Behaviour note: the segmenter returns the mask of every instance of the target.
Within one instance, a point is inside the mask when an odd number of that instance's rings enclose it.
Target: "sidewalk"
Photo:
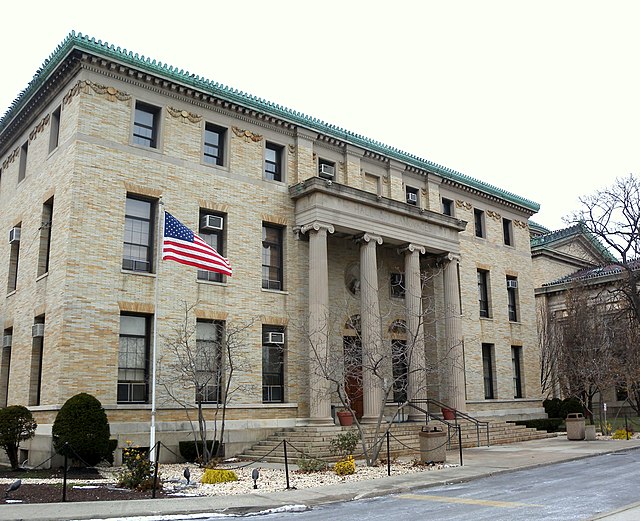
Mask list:
[[[624,440],[570,441],[564,436],[513,444],[465,449],[463,466],[414,474],[406,474],[371,480],[298,490],[285,490],[275,493],[254,493],[250,494],[149,500],[36,504],[7,504],[0,507],[0,520],[49,521],[102,519],[141,516],[210,513],[240,514],[293,505],[311,507],[322,504],[407,492],[416,489],[448,483],[466,481],[480,477],[594,456],[607,453],[640,448],[640,439]],[[593,520],[628,521],[640,519],[640,503],[613,512],[592,518]],[[447,461],[454,463],[458,461],[458,452],[451,452],[447,454]]]

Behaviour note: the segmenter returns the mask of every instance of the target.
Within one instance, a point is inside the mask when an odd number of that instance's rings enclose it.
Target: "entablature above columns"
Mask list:
[[[379,197],[375,194],[338,183],[315,177],[290,187],[290,195],[295,202],[295,231],[302,232],[303,229],[312,229],[315,223],[323,223],[334,227],[336,237],[355,238],[365,233],[379,236],[386,246],[398,248],[407,245],[419,245],[431,253],[460,252],[459,233],[466,228],[466,221],[435,212],[414,207],[403,202]]]

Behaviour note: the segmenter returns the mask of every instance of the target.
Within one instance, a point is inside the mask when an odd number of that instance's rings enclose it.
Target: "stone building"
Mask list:
[[[541,416],[533,279],[528,220],[539,208],[536,203],[439,165],[321,121],[72,32],[54,52],[0,120],[0,227],[6,239],[0,250],[0,278],[8,287],[0,306],[3,342],[0,376],[0,404],[27,404],[40,424],[29,455],[34,461],[49,452],[51,425],[60,406],[78,391],[95,394],[107,411],[114,437],[149,445],[155,350],[159,367],[168,355],[165,340],[184,322],[184,305],[194,308],[187,320],[201,342],[211,341],[226,325],[246,324],[245,338],[237,347],[243,363],[234,376],[238,385],[227,410],[227,454],[234,453],[280,427],[332,423],[337,399],[318,365],[358,335],[362,358],[410,341],[423,351],[404,365],[383,367],[384,374],[411,373],[402,391],[409,400],[430,397],[476,416],[514,418]],[[157,260],[163,207],[230,259],[234,272],[230,277]],[[185,411],[157,383],[157,438],[172,444],[190,436]],[[386,400],[398,399],[362,365],[359,413],[365,422],[384,412]],[[205,409],[214,408],[221,390],[208,388]],[[182,402],[196,403],[192,391],[183,391]]]

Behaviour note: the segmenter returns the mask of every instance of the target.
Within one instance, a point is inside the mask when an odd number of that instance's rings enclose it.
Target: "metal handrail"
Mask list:
[[[428,410],[426,410],[418,406],[413,402],[406,402],[399,406],[399,410],[407,406],[411,407],[424,414],[425,414],[425,425],[429,424],[430,419],[436,420],[447,425],[447,430],[448,448],[451,449],[451,429],[453,428],[458,434],[459,455],[461,467],[463,464],[463,452],[461,432],[461,426],[456,423],[453,424],[443,418],[431,415]]]
[[[486,431],[486,438],[487,446],[490,446],[490,421],[482,421],[437,400],[430,398],[426,399],[418,400],[412,400],[409,404],[422,412],[426,412],[428,424],[429,418],[448,423],[448,422],[436,415],[434,416],[429,410],[429,405],[433,405],[441,409],[451,409],[454,413],[454,417],[455,425],[458,426],[458,418],[468,421],[476,425],[477,446],[480,447],[480,428],[484,427]],[[426,411],[425,411],[414,404],[421,403],[426,404]]]

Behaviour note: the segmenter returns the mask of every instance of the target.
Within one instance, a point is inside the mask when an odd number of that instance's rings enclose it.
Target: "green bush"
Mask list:
[[[203,453],[203,445],[202,441],[197,441],[197,450],[196,450],[196,441],[179,441],[179,450],[180,454],[187,462],[196,463],[207,463],[209,462],[199,461],[198,453],[201,460]],[[219,440],[207,440],[207,446],[211,454],[215,456],[219,446]],[[222,451],[220,455],[224,455]],[[224,449],[223,445],[222,449]]]
[[[306,473],[320,472],[327,469],[327,465],[324,461],[317,458],[313,458],[304,454],[298,459],[297,464],[301,472]]]
[[[534,428],[538,430],[544,430],[550,433],[557,432],[559,431],[564,422],[564,420],[560,418],[550,418],[546,419],[535,419],[518,421],[514,422],[518,425],[523,425],[529,428]]]
[[[67,400],[58,413],[54,422],[52,430],[54,448],[60,454],[65,454],[76,461],[82,466],[93,466],[103,460],[108,458],[110,446],[110,429],[106,414],[99,400],[91,395],[84,393],[80,393]]]
[[[26,407],[19,405],[14,405],[0,409],[0,445],[5,451],[10,461],[11,467],[15,470],[19,468],[18,453],[18,449],[21,442],[29,439],[34,436],[37,425],[31,413]]]
[[[562,400],[559,398],[553,398],[551,399],[547,399],[543,401],[543,406],[549,418],[561,418],[561,414]]]
[[[339,434],[330,441],[330,449],[333,454],[338,454],[342,460],[353,453],[360,439],[359,436],[355,430],[349,430]]]
[[[571,398],[567,398],[563,400],[560,412],[560,417],[565,419],[569,413],[583,413],[583,406],[577,398],[573,397]]]
[[[144,491],[153,489],[154,464],[150,461],[148,451],[131,445],[129,441],[127,447],[123,448],[122,454],[124,470],[118,475],[118,486],[126,488]],[[157,489],[163,488],[159,479],[158,479]]]

